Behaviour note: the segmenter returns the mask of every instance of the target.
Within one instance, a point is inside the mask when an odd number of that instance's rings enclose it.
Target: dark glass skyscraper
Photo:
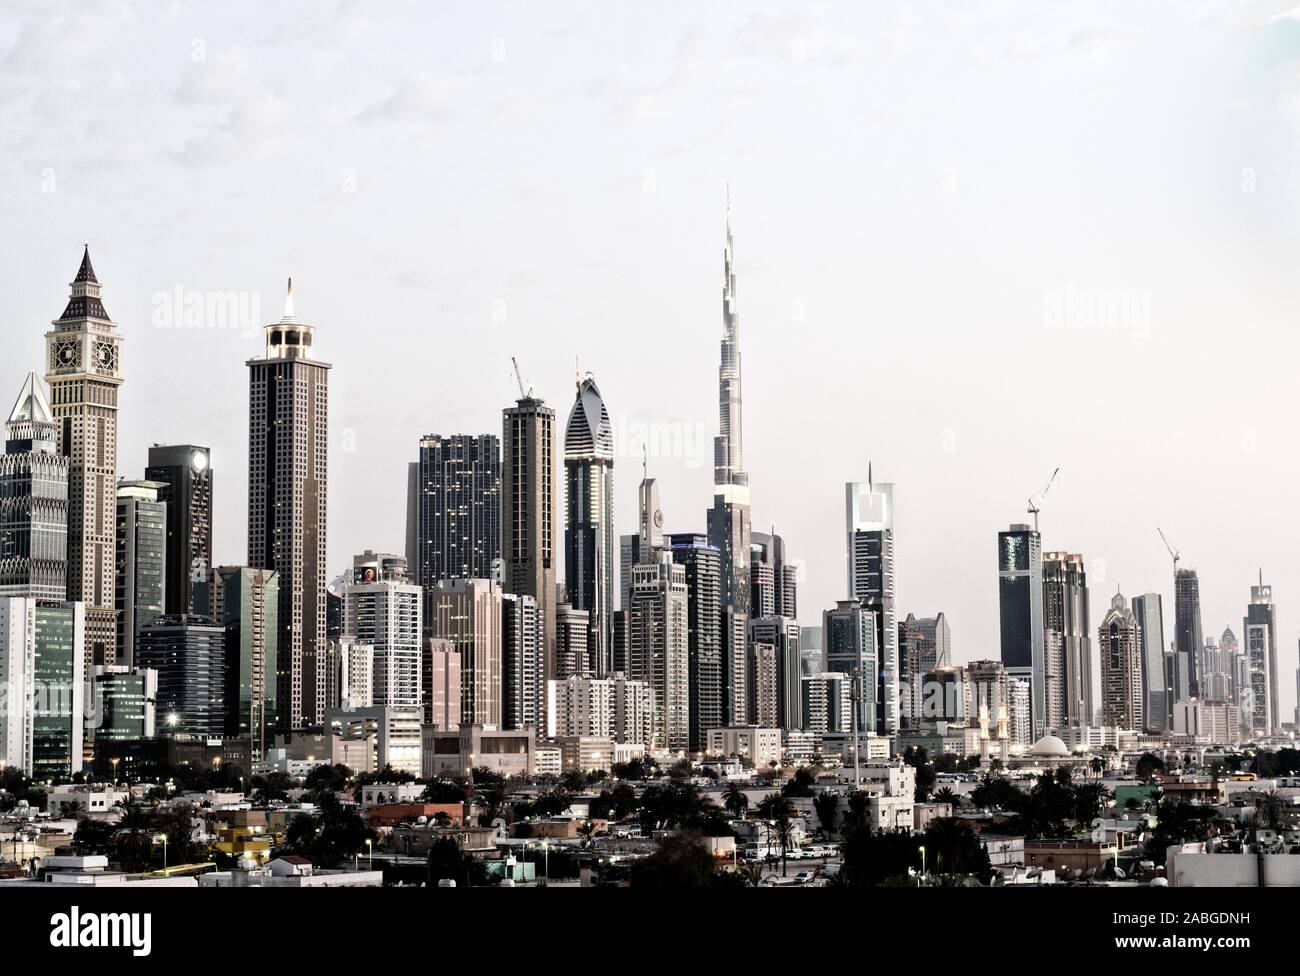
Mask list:
[[[222,738],[227,732],[227,718],[225,706],[226,676],[225,631],[208,617],[195,615],[163,615],[140,631],[138,666],[156,670],[158,674],[156,710],[161,731]]]
[[[1163,617],[1161,594],[1148,593],[1133,598],[1132,605],[1139,629],[1138,635],[1141,666],[1143,721],[1147,732],[1160,733],[1171,728],[1173,703],[1169,681],[1173,656],[1166,650],[1163,632]]]
[[[614,453],[613,434],[606,406],[590,372],[578,383],[575,401],[566,426],[564,449],[565,491],[565,582],[570,606],[589,613],[588,655],[594,664],[594,677],[607,678],[613,668],[613,632],[615,543],[613,519],[613,475]]]
[[[1043,555],[1044,627],[1060,635],[1061,658],[1060,665],[1060,684],[1061,714],[1058,725],[1062,727],[1081,728],[1093,724],[1092,642],[1089,621],[1089,603],[1086,573],[1082,555],[1062,552],[1050,552]]]
[[[1175,628],[1174,641],[1176,685],[1177,700],[1187,697],[1196,697],[1200,695],[1198,664],[1204,645],[1199,598],[1199,581],[1195,569],[1180,569],[1175,572]]]
[[[158,498],[167,504],[166,575],[166,613],[173,614],[205,612],[205,608],[196,603],[195,584],[205,579],[212,565],[213,478],[208,447],[194,445],[154,445],[149,448],[145,479],[162,483]]]
[[[1030,681],[1030,707],[1032,735],[1035,740],[1045,734],[1047,727],[1047,679],[1045,655],[1041,541],[1038,532],[1025,524],[1014,524],[998,535],[998,557],[1001,660],[1009,676]]]
[[[116,559],[116,608],[118,612],[118,663],[129,667],[134,664],[140,630],[165,612],[166,548],[167,504],[159,499],[163,483],[151,481],[124,481],[119,483],[117,494]]]
[[[502,481],[500,439],[494,435],[449,435],[429,434],[420,439],[415,484],[415,565],[410,567],[416,581],[428,591],[439,581],[457,579],[493,579],[499,571],[502,535],[501,522],[501,495]],[[426,612],[426,637],[430,620]]]
[[[23,596],[56,601],[64,600],[67,587],[68,459],[59,452],[59,425],[54,421],[36,373],[29,373],[6,423],[6,449],[0,460],[0,596]]]

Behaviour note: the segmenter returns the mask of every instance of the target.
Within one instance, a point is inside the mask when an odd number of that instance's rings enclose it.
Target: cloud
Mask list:
[[[464,94],[464,85],[460,79],[450,75],[425,72],[409,75],[401,80],[390,95],[364,109],[357,117],[364,121],[390,121],[408,119],[449,119],[459,107]]]
[[[734,40],[737,53],[754,56],[761,56],[796,64],[810,64],[826,66],[842,66],[860,61],[863,53],[859,44],[852,38],[825,30],[811,17],[805,13],[796,11],[770,12],[764,11],[750,14],[735,33]]]
[[[233,47],[209,54],[201,41],[196,41],[191,51],[191,58],[183,71],[175,93],[176,100],[188,104],[213,104],[228,105],[236,98],[250,96],[256,84],[246,49]]]

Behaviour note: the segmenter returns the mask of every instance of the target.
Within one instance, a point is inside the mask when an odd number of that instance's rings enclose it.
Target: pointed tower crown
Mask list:
[[[100,296],[101,288],[90,260],[87,242],[84,247],[82,260],[74,278],[69,284],[70,290],[69,300],[62,314],[56,324],[85,319],[90,319],[111,324],[111,320],[102,303]]]
[[[9,443],[9,450],[32,450],[38,447],[52,451],[57,443],[58,425],[54,420],[40,380],[35,372],[29,372],[7,421],[5,425],[6,438]]]

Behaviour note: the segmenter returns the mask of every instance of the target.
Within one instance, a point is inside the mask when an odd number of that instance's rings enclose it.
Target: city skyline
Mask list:
[[[127,214],[133,180],[107,168],[54,165],[57,191],[38,198],[39,153],[14,154],[23,182],[2,192],[34,232],[20,252],[6,243],[15,312],[3,329],[11,389],[40,364],[40,327],[57,313],[75,247],[88,236],[125,345],[117,474],[143,478],[150,443],[209,444],[222,480],[216,491],[214,564],[240,564],[247,466],[241,368],[275,314],[283,275],[299,276],[299,299],[332,375],[330,576],[362,549],[402,551],[406,465],[424,432],[493,434],[515,393],[510,354],[548,403],[564,405],[575,356],[596,375],[611,411],[619,470],[641,458],[635,425],[656,424],[680,446],[652,460],[670,533],[703,532],[710,493],[710,444],[716,432],[717,255],[724,183],[730,179],[745,309],[746,466],[754,486],[754,526],[777,525],[807,572],[800,593],[804,625],[842,598],[841,484],[875,475],[898,486],[898,613],[944,611],[952,623],[956,661],[997,657],[996,583],[990,555],[992,534],[1025,518],[1023,501],[1058,463],[1063,473],[1042,511],[1043,548],[1083,554],[1095,621],[1116,589],[1164,596],[1166,633],[1173,633],[1173,580],[1154,526],[1162,525],[1199,575],[1205,634],[1241,620],[1259,566],[1278,595],[1280,715],[1291,715],[1297,632],[1288,613],[1300,576],[1287,560],[1296,531],[1274,519],[1296,467],[1282,425],[1286,401],[1262,393],[1293,349],[1282,288],[1246,288],[1273,281],[1291,248],[1276,250],[1264,267],[1245,267],[1239,237],[1195,259],[1190,246],[1133,274],[1122,263],[1153,241],[1122,222],[1115,256],[1069,263],[1059,249],[1027,274],[1010,267],[1026,253],[1008,240],[993,272],[953,243],[920,247],[901,220],[871,228],[864,246],[823,220],[815,237],[792,233],[809,207],[772,191],[802,184],[802,174],[755,162],[771,145],[740,151],[734,129],[728,145],[687,170],[659,162],[654,192],[645,190],[644,167],[606,169],[595,196],[607,214],[583,214],[581,228],[630,247],[595,264],[581,243],[565,249],[568,275],[513,246],[490,275],[451,260],[437,243],[412,264],[346,276],[323,250],[303,244],[302,195],[272,210],[274,231],[236,260],[225,256],[218,233],[194,249],[141,240],[151,223],[185,211],[179,189],[189,182],[198,226],[219,228],[202,195],[248,177],[247,166],[217,154],[203,166],[167,159],[157,214]],[[1148,193],[1157,185],[1183,204],[1197,246],[1209,231],[1270,230],[1266,210],[1293,206],[1283,180],[1255,158],[1186,165],[1218,194],[1208,204],[1182,181],[1152,182],[1172,157],[1145,144],[1127,174]],[[974,140],[959,137],[952,167],[938,157],[893,171],[911,202],[923,203],[916,224],[969,235],[987,209],[1023,198],[991,178]],[[775,60],[774,71],[815,92],[862,59],[826,57],[834,45],[815,20],[766,22],[768,42],[743,57]],[[247,289],[260,297],[261,317],[250,329],[160,327],[155,315],[178,284],[184,293]],[[1046,321],[1052,301],[1116,290],[1152,299],[1149,331]],[[186,39],[175,57],[176,97],[218,98],[211,86],[222,70],[247,79],[268,68],[253,46],[241,59],[213,39],[201,70]],[[1151,387],[1140,399],[1113,385],[1090,401],[1086,423],[1038,407],[1061,385],[1088,389],[1095,369],[1119,356],[1130,380]],[[1109,199],[1106,215],[1122,213],[1121,175],[1105,168],[1040,224],[1019,211],[1015,229],[1029,234],[1080,222],[1085,200]],[[491,351],[445,385],[420,383],[419,363],[444,339],[453,358],[491,329]],[[556,206],[583,198],[582,182],[569,176],[550,195],[513,197],[515,222],[541,227]],[[352,209],[376,200],[361,226],[407,228],[361,164]],[[402,119],[401,82],[371,121],[391,140],[419,139],[417,122]],[[934,261],[965,300],[963,310],[916,289],[915,269]],[[659,58],[673,50],[699,71],[686,26],[660,24],[647,35]],[[862,180],[807,190],[823,212],[843,204],[863,218]],[[1128,73],[1150,36],[1119,33],[1103,45],[1109,67]],[[1068,44],[1085,26],[1056,24],[1037,51],[1069,50],[1080,75],[1099,66]],[[615,482],[616,533],[637,524],[632,477]],[[1213,291],[1193,280],[1222,258],[1236,287]],[[1133,451],[1142,462],[1119,483],[1102,462],[1116,451]],[[1197,395],[1225,376],[1243,376],[1263,374],[1230,397]],[[1062,160],[1047,148],[1012,167],[1021,180]],[[1227,53],[1263,32],[1286,32],[1286,23],[1224,32]],[[834,309],[849,294],[879,310],[863,324]],[[470,203],[446,211],[472,220],[492,180],[476,180]],[[689,77],[659,94],[669,105],[705,84]],[[407,307],[425,304],[435,313],[430,328],[410,329]],[[1215,343],[1224,321],[1257,342]],[[1258,153],[1282,122],[1256,120]],[[1259,186],[1246,197],[1237,178],[1255,162]],[[602,276],[638,302],[610,303]],[[681,284],[661,298],[646,283],[668,278]],[[387,395],[376,397],[376,370],[391,371]],[[649,110],[631,81],[628,112]],[[1197,109],[1176,115],[1192,139]],[[878,135],[902,132],[893,117],[877,122]],[[801,36],[810,44],[804,62],[789,57]],[[557,320],[540,314],[541,296],[561,310]],[[1254,361],[1256,343],[1267,343],[1271,363]],[[893,258],[882,248],[900,233],[904,244]],[[506,66],[528,54],[508,43]],[[489,66],[492,36],[484,27],[483,60]],[[30,43],[14,36],[10,61]],[[1172,28],[1181,42],[1191,28],[1180,20]],[[662,145],[646,158],[672,159]],[[703,28],[695,44],[718,40]],[[1018,386],[997,372],[1012,366]],[[973,351],[978,373],[963,372]]]

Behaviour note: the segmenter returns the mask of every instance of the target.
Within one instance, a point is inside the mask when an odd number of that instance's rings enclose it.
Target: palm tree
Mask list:
[[[737,872],[744,880],[747,886],[755,888],[759,887],[762,881],[763,867],[761,862],[745,863],[737,868]]]
[[[931,797],[931,802],[951,804],[955,809],[959,804],[959,799],[952,789],[945,786],[936,791]]]
[[[723,793],[724,807],[737,818],[743,818],[749,804],[748,796],[740,789],[739,785],[733,782],[728,784]]]
[[[823,791],[814,798],[814,806],[824,833],[828,837],[834,836],[835,824],[838,814],[840,795],[829,791]]]
[[[1089,763],[1089,767],[1093,774],[1099,779],[1106,768],[1106,762],[1100,756],[1094,756]]]

